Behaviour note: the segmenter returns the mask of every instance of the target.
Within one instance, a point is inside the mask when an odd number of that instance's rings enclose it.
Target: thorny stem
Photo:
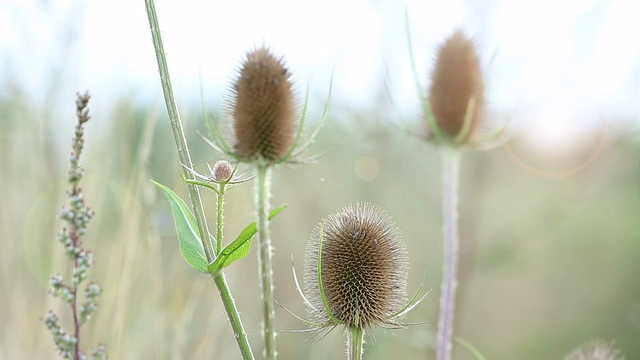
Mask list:
[[[193,168],[187,144],[182,127],[173,93],[166,60],[155,7],[154,0],[145,0],[146,8],[162,85],[166,105],[180,161],[185,166],[180,166],[186,179],[193,180],[195,176],[186,168]],[[223,272],[211,275],[217,287],[235,335],[237,343],[244,359],[254,359],[247,335],[243,327],[240,317]],[[195,185],[187,184],[198,227],[200,237],[204,247],[206,256],[209,263],[215,259],[216,253],[209,239],[209,233],[199,191]]]
[[[230,322],[234,331],[236,331],[235,335],[244,359],[253,359],[253,355],[249,344],[246,332],[241,321],[237,307],[231,293],[223,271],[218,271],[212,275],[221,297]],[[217,194],[217,230],[216,232],[217,246],[216,255],[222,251],[223,243],[223,232],[224,198],[226,183],[220,183]]]
[[[275,317],[273,287],[272,256],[272,247],[269,235],[268,221],[269,211],[268,207],[270,192],[270,170],[269,165],[258,163],[257,167],[256,198],[258,217],[257,225],[258,227],[259,252],[259,268],[262,292],[263,322],[263,333],[265,340],[266,359],[271,360],[276,359],[276,344]]]
[[[220,254],[222,250],[223,246],[223,241],[224,215],[223,210],[224,212],[224,196],[226,183],[220,183],[217,195],[217,215],[216,224],[217,228],[216,239],[217,240],[216,245],[216,254]]]
[[[453,325],[455,302],[455,294],[457,286],[458,257],[459,247],[458,220],[458,204],[459,174],[461,157],[460,149],[444,149],[443,156],[443,200],[444,222],[444,239],[443,250],[444,254],[443,267],[443,276],[441,286],[440,309],[437,338],[437,360],[451,360]]]
[[[161,36],[155,8],[154,0],[145,0],[158,66],[166,105],[170,123],[174,137],[180,162],[184,165],[181,170],[187,180],[194,180],[194,175],[186,169],[193,167],[173,92]],[[211,243],[208,239],[206,219],[203,209],[200,195],[198,189],[195,185],[187,184],[202,242],[208,262],[210,262],[216,257]]]
[[[350,328],[347,334],[347,360],[362,360],[364,351],[364,329],[358,326],[354,326]]]
[[[220,296],[223,300],[223,304],[228,315],[230,324],[234,330],[236,340],[240,349],[243,359],[255,359],[248,341],[248,337],[242,323],[238,310],[236,306],[223,271],[219,271],[212,275],[219,292]]]

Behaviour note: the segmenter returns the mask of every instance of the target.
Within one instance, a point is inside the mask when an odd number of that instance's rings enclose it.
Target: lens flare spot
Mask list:
[[[361,179],[365,181],[370,181],[376,178],[379,174],[380,168],[379,163],[375,157],[369,156],[362,156],[356,160],[354,169],[357,176]]]

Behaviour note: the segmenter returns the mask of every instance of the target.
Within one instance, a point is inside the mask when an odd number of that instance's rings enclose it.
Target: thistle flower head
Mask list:
[[[435,119],[435,125],[439,129],[430,129],[455,145],[467,144],[470,136],[481,120],[484,102],[483,80],[478,56],[474,44],[462,31],[458,30],[447,39],[439,49],[435,67],[432,74],[432,82],[429,94],[431,110]]]
[[[619,354],[621,353],[613,347],[612,343],[601,340],[593,340],[575,350],[564,358],[564,360],[622,360],[625,358]]]
[[[313,315],[319,323],[328,325],[343,324],[347,327],[367,329],[374,325],[399,325],[392,320],[406,307],[406,285],[408,273],[408,260],[404,244],[399,231],[390,218],[382,209],[367,203],[357,203],[349,205],[325,219],[316,227],[307,246],[305,268],[305,283]],[[319,278],[317,268],[321,269]]]
[[[260,47],[249,52],[243,62],[237,79],[234,84],[233,103],[232,107],[236,142],[234,150],[237,157],[245,161],[265,161],[270,164],[285,160],[293,145],[296,130],[295,109],[290,73],[280,58],[274,56],[268,48]]]

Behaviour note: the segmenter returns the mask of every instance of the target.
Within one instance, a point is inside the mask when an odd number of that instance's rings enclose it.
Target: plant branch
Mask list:
[[[249,359],[253,360],[254,356],[251,349],[246,332],[243,326],[238,310],[236,306],[223,271],[219,271],[212,275],[219,292],[220,296],[223,300],[223,304],[228,315],[230,323],[234,331],[237,342],[242,355],[243,359],[247,360]]]
[[[220,184],[218,192],[216,195],[217,201],[217,214],[216,225],[217,229],[216,234],[216,254],[220,254],[223,248],[223,236],[224,222],[223,224],[224,218],[224,197],[226,184]]]
[[[256,198],[258,217],[257,225],[258,229],[259,251],[259,267],[262,293],[263,321],[263,334],[265,339],[266,359],[271,360],[276,358],[276,346],[275,315],[273,289],[272,250],[272,246],[270,241],[268,224],[269,220],[270,173],[270,169],[268,165],[258,163],[257,167]]]
[[[437,360],[451,360],[453,325],[455,303],[455,296],[457,285],[458,259],[459,255],[458,210],[459,175],[461,156],[459,149],[446,148],[443,153],[443,208],[444,213],[443,276],[441,286],[440,309],[437,338]]]
[[[194,180],[194,175],[186,169],[193,167],[182,125],[173,92],[162,40],[160,33],[159,25],[155,8],[154,0],[145,0],[148,17],[160,75],[161,82],[169,119],[178,153],[179,159],[182,165],[181,170],[185,178],[189,180]],[[211,243],[208,239],[208,234],[206,220],[202,205],[202,201],[197,186],[189,184],[187,186],[192,203],[201,239],[208,261],[211,262],[215,257],[215,253]]]
[[[145,0],[146,8],[162,85],[166,105],[181,165],[181,170],[185,179],[194,180],[194,175],[184,167],[193,168],[187,145],[174,97],[157,17],[154,0]],[[254,359],[246,334],[225,277],[224,273],[220,272],[212,276],[217,287],[234,332],[240,350],[244,359]],[[209,233],[199,191],[195,185],[187,184],[202,243],[209,263],[215,259],[216,255],[209,237]]]

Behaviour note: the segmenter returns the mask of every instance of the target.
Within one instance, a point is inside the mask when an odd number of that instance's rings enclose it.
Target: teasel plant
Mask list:
[[[624,360],[624,356],[622,356],[620,351],[613,346],[613,342],[609,342],[601,339],[594,339],[579,347],[563,358],[566,360]]]
[[[326,101],[322,116],[312,135],[303,142],[302,135],[305,122],[308,102],[308,91],[299,117],[290,73],[282,58],[274,55],[270,48],[263,45],[250,50],[245,56],[226,102],[225,116],[233,125],[234,140],[231,147],[216,122],[207,117],[210,138],[205,139],[212,147],[221,153],[238,161],[248,163],[253,166],[256,178],[255,195],[255,206],[257,214],[258,240],[258,262],[263,314],[262,331],[264,338],[266,359],[277,359],[272,256],[274,251],[269,233],[269,214],[271,191],[271,177],[272,169],[281,164],[307,163],[315,160],[318,156],[304,157],[305,152],[313,142],[328,114],[329,100]]]
[[[483,121],[484,105],[484,84],[480,61],[474,41],[461,30],[457,30],[446,39],[439,47],[431,77],[431,87],[425,92],[419,83],[411,43],[410,33],[407,29],[412,67],[422,107],[423,116],[427,123],[428,133],[424,138],[427,142],[433,143],[441,149],[443,157],[443,270],[439,306],[439,314],[436,347],[436,360],[451,360],[456,294],[458,281],[459,239],[458,211],[460,166],[463,151],[468,148],[478,148],[494,139],[481,139],[475,134]],[[460,344],[479,356],[479,352],[464,340],[458,339]],[[502,129],[495,134],[501,136]]]
[[[304,279],[304,293],[301,287],[293,265],[293,274],[296,287],[307,308],[309,320],[288,312],[311,327],[305,331],[314,332],[321,338],[337,327],[342,326],[346,334],[346,359],[351,360],[363,359],[365,338],[375,326],[390,329],[399,329],[407,326],[399,321],[426,297],[427,293],[421,296],[423,283],[408,302],[406,290],[409,266],[407,252],[399,230],[388,214],[379,207],[368,203],[356,203],[348,205],[324,219],[315,227],[308,242],[305,254]]]
[[[72,274],[70,283],[64,280],[62,274],[56,274],[49,281],[50,287],[50,294],[61,299],[70,306],[72,317],[73,331],[67,332],[63,329],[58,316],[52,311],[48,312],[43,321],[53,337],[54,343],[62,358],[79,360],[88,358],[81,346],[81,328],[91,317],[98,306],[98,300],[102,292],[101,286],[94,282],[90,282],[84,286],[84,302],[80,293],[81,287],[88,277],[88,272],[93,263],[93,257],[91,252],[84,248],[82,238],[86,233],[89,222],[94,217],[94,212],[85,203],[83,191],[79,184],[84,174],[84,170],[80,163],[80,157],[84,148],[84,124],[90,120],[88,105],[90,94],[77,94],[76,105],[76,114],[77,120],[72,141],[72,150],[69,156],[69,169],[67,175],[67,181],[71,188],[67,192],[69,204],[61,209],[58,217],[68,224],[57,236],[58,241],[64,246],[67,259],[71,262]],[[91,355],[91,359],[107,359],[106,346],[100,343]]]
[[[250,249],[251,241],[258,230],[258,225],[254,222],[245,227],[235,239],[227,244],[223,243],[223,212],[225,191],[252,178],[248,176],[237,175],[237,167],[233,167],[227,162],[219,162],[210,169],[211,175],[198,174],[194,169],[175,100],[154,0],[145,0],[146,8],[166,106],[179,158],[181,175],[186,183],[191,201],[191,209],[175,192],[159,183],[155,183],[165,194],[171,206],[174,217],[181,255],[192,268],[213,278],[235,336],[237,344],[243,359],[255,359],[254,355],[246,332],[224,273],[224,269],[247,255]],[[217,227],[216,236],[210,234],[198,187],[203,187],[213,190],[217,196]],[[282,210],[285,206],[281,206],[266,214],[265,223]]]

